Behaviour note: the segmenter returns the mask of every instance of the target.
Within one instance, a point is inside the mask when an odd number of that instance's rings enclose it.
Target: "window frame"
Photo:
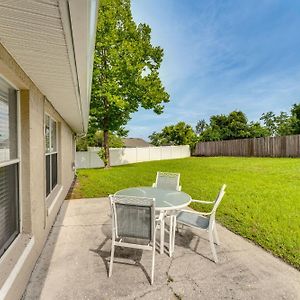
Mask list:
[[[16,138],[17,148],[17,158],[12,159],[0,162],[0,168],[2,168],[13,165],[16,165],[17,174],[16,179],[17,177],[17,183],[15,187],[17,199],[16,200],[16,213],[15,211],[17,223],[16,230],[4,244],[0,250],[0,260],[5,254],[7,250],[21,233],[23,225],[22,222],[22,195],[21,191],[22,187],[22,176],[21,178],[22,170],[22,161],[21,152],[22,154],[21,145],[21,119],[20,96],[20,89],[14,85],[14,84],[1,74],[0,73],[0,78],[4,81],[14,89],[16,93],[16,120],[17,124],[16,128],[17,140]]]
[[[45,169],[45,197],[47,201],[51,196],[53,191],[55,190],[59,183],[58,182],[58,155],[59,157],[58,148],[58,128],[59,128],[57,119],[48,113],[46,111],[44,114],[44,139],[45,159],[44,163]],[[56,179],[57,177],[55,186],[52,187],[52,158],[56,153]],[[47,166],[46,168],[47,162],[47,156],[50,156],[49,161],[50,159],[50,175],[49,173],[50,181],[50,187],[49,194],[47,194]],[[46,139],[47,137],[46,132],[47,118],[49,118],[50,125],[49,128],[49,147],[50,151],[48,152],[47,151]],[[52,124],[55,123],[55,151],[51,151],[52,150],[52,131],[51,124]]]

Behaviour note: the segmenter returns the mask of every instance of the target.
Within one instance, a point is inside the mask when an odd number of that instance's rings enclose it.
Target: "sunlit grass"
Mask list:
[[[218,221],[231,230],[255,242],[292,264],[299,269],[300,265],[300,159],[278,158],[234,158],[230,157],[200,158],[193,157],[184,159],[157,161],[134,164],[112,168],[108,170],[100,169],[83,169],[78,171],[78,183],[72,197],[81,198],[86,198],[106,196],[119,190],[127,187],[151,185],[155,181],[156,171],[180,172],[182,189],[196,199],[214,199],[219,189],[224,182],[228,185],[227,192],[217,214]]]

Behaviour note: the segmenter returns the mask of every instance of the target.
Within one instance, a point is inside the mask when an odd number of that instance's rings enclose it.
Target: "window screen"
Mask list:
[[[52,154],[51,157],[51,165],[52,163],[51,167],[52,173],[51,171],[52,175],[51,173],[52,179],[52,190],[57,184],[57,154]]]
[[[57,178],[58,180],[57,159],[57,122],[50,117],[51,116],[46,115],[45,118],[45,138],[46,160],[46,196],[48,196],[58,183]]]
[[[17,149],[17,95],[15,90],[0,77],[0,256],[4,253],[5,249],[9,246],[19,232],[19,200],[18,193],[19,188],[18,175],[19,163]]]
[[[49,195],[50,191],[51,191],[52,187],[50,187],[51,181],[50,183],[51,169],[50,171],[51,165],[51,155],[46,155],[46,195]]]

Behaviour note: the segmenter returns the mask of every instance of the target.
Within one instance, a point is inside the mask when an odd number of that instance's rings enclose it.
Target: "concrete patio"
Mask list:
[[[110,240],[111,230],[109,214],[109,203],[107,198],[100,199],[85,199],[65,201],[62,207],[43,251],[36,265],[24,296],[24,300],[41,299],[47,300],[82,299],[230,299],[300,299],[300,272],[258,247],[220,226],[218,228],[221,245],[218,249],[220,263],[217,265],[211,261],[211,255],[207,237],[205,233],[199,237],[189,230],[184,231],[176,237],[175,253],[173,258],[169,258],[167,254],[161,255],[157,252],[155,267],[155,283],[151,287],[148,276],[151,265],[151,252],[117,248],[113,274],[111,278],[107,278],[107,272],[110,249]]]

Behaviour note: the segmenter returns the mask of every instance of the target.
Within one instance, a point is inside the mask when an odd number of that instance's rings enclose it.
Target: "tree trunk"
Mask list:
[[[105,168],[110,168],[110,161],[109,144],[109,132],[108,130],[104,130],[103,133],[103,137],[104,151],[104,155],[105,159],[104,160],[104,164]]]
[[[103,133],[104,159],[104,167],[107,168],[105,169],[110,168],[110,163],[109,144],[109,129],[108,131],[109,125],[109,120],[107,115],[106,115],[103,120]],[[109,107],[107,98],[108,97],[104,96],[103,101],[105,112],[107,112]]]

